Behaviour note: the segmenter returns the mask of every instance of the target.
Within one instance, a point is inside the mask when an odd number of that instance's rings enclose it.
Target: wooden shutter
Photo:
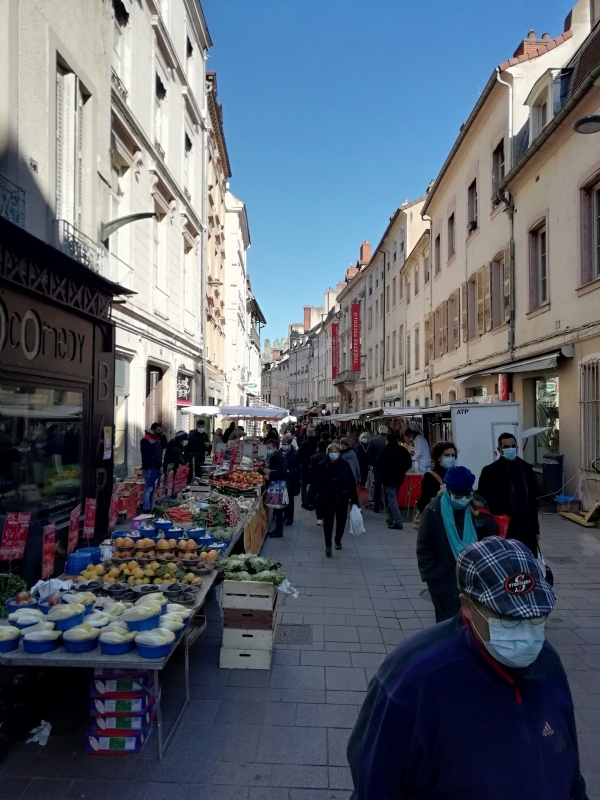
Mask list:
[[[453,340],[454,348],[457,349],[460,344],[460,290],[456,290],[453,296],[453,304],[454,318],[452,322],[453,326]]]
[[[434,317],[431,313],[426,315],[425,322],[426,340],[424,346],[426,348],[427,356],[427,361],[428,365],[434,358]]]
[[[492,265],[490,261],[483,267],[484,283],[484,327],[486,332],[492,329],[492,317],[491,298],[492,290],[491,283],[492,285],[491,275]]]
[[[468,282],[463,282],[461,291],[462,295],[462,334],[463,342],[466,343],[469,337],[468,324]]]
[[[440,350],[442,355],[448,352],[448,302],[446,299],[441,305],[440,335]]]
[[[476,276],[477,308],[476,318],[477,326],[477,334],[482,335],[485,331],[485,275],[484,277],[485,268],[483,267],[477,271]]]
[[[510,260],[511,246],[509,241],[504,251],[503,292],[503,306],[501,318],[506,323],[510,322],[510,315],[511,311],[510,307],[511,279]]]
[[[64,110],[63,106],[64,102],[63,91],[63,76],[59,70],[57,70],[56,79],[56,209],[55,213],[56,219],[62,219],[62,195],[63,173],[63,118]]]

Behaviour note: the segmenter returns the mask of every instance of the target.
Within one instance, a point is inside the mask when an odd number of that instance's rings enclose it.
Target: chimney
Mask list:
[[[371,248],[371,244],[367,241],[363,241],[360,248],[360,253],[359,260],[360,264],[364,264],[368,263],[371,259],[372,252]]]
[[[538,45],[544,45],[542,52],[546,52],[546,46],[550,38],[549,34],[539,40],[534,30],[530,30],[526,38],[522,41],[514,52],[513,57],[518,57],[522,55],[538,55]]]
[[[304,333],[311,329],[311,306],[304,306]]]
[[[281,350],[277,349],[274,349],[273,352],[273,359],[276,360],[280,359],[281,357]]]
[[[347,270],[346,277],[346,282],[348,282],[359,272],[359,268],[357,267],[351,267]]]

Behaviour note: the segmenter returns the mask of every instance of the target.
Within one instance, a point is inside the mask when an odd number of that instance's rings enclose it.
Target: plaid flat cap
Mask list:
[[[533,618],[549,614],[554,608],[556,597],[552,588],[546,580],[542,566],[527,547],[517,540],[492,536],[465,547],[459,555],[456,568],[459,590],[472,599],[476,600],[491,610],[501,615],[522,618]]]

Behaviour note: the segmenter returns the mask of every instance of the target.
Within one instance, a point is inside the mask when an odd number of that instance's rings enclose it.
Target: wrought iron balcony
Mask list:
[[[64,220],[57,220],[57,248],[78,262],[98,273],[102,273],[103,269],[104,251],[100,246],[68,222]]]
[[[132,267],[120,259],[114,253],[105,252],[105,262],[106,276],[110,280],[129,290],[134,290],[134,271]]]
[[[111,77],[112,86],[114,87],[123,100],[127,100],[128,92],[123,82],[117,73],[114,68],[112,68]]]
[[[338,385],[344,383],[354,383],[360,380],[361,376],[361,372],[356,372],[352,370],[345,370],[338,372],[336,377],[333,381],[334,385]]]
[[[25,191],[0,173],[0,215],[20,227],[25,228]]]

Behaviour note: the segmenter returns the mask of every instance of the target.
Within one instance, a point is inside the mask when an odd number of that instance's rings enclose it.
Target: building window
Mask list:
[[[504,140],[503,138],[495,148],[492,155],[492,201],[495,206],[500,202],[496,197],[498,186],[505,176],[505,163]]]
[[[373,350],[371,347],[368,351],[368,376],[369,380],[372,379],[373,375]]]
[[[531,110],[532,120],[532,140],[539,136],[549,120],[548,113],[548,93],[545,89],[538,97]]]
[[[379,372],[379,345],[375,345],[375,376],[377,379]]]
[[[193,186],[192,169],[192,156],[193,150],[192,141],[188,134],[184,132],[184,187],[189,190]]]
[[[580,365],[580,419],[581,441],[581,469],[591,472],[594,468],[594,461],[600,459],[600,359],[592,359]]]
[[[441,267],[441,237],[438,233],[438,235],[435,239],[434,246],[434,263],[435,275],[439,274]]]
[[[419,372],[420,368],[420,332],[419,325],[416,325],[414,331],[414,366],[415,372]]]
[[[400,276],[399,281],[399,300],[402,300],[404,296],[404,280],[402,276]]]
[[[469,234],[476,230],[478,226],[478,205],[477,182],[475,178],[468,188],[467,218],[468,220],[467,228]]]
[[[390,287],[389,284],[386,288],[386,310],[388,314],[390,309],[391,308],[390,299]]]
[[[597,182],[581,191],[582,247],[582,265],[581,284],[584,285],[600,277],[600,183]]]
[[[112,67],[117,76],[123,81],[124,76],[124,49],[125,29],[127,25],[129,16],[121,0],[113,0],[113,44]]]
[[[505,276],[505,262],[504,253],[498,255],[491,265],[491,329],[496,328],[503,324],[505,320],[504,308]]]
[[[392,302],[394,307],[396,306],[397,290],[397,280],[395,276],[392,280]]]
[[[393,252],[393,262],[395,263],[397,259],[397,254],[395,249]]]
[[[430,345],[431,323],[431,316],[427,314],[427,317],[424,321],[424,340],[423,344],[424,358],[424,367],[427,367],[429,365],[430,355]]]
[[[392,333],[392,345],[391,350],[392,366],[392,370],[396,368],[397,356],[397,333],[395,329]]]
[[[81,83],[74,73],[58,65],[56,79],[56,127],[56,219],[64,220],[77,228],[81,228],[82,208],[84,204],[85,194],[84,176],[85,144],[84,126],[85,122],[84,106],[90,96],[85,94]]]
[[[193,82],[194,52],[194,48],[191,40],[188,35],[186,38],[186,76],[189,83],[193,86]]]
[[[449,217],[447,225],[448,231],[448,260],[455,254],[455,216],[453,212]]]
[[[368,330],[371,330],[373,325],[373,310],[372,306],[369,306],[368,311]]]
[[[530,310],[533,310],[548,302],[548,261],[547,228],[545,222],[530,232]]]
[[[379,318],[379,300],[376,300],[375,303],[375,324],[377,325]]]
[[[406,302],[408,306],[410,304],[411,296],[411,285],[410,276],[407,276],[405,280],[406,282]]]
[[[369,277],[368,286],[368,293],[370,297],[372,295],[373,287],[373,277],[371,276]]]
[[[424,254],[424,284],[428,284],[430,277],[430,251],[426,250]]]
[[[458,315],[458,308],[455,308],[456,304],[456,295],[454,294],[449,297],[447,308],[448,308],[447,314],[446,327],[447,347],[448,351],[451,351],[458,347],[459,342],[455,340],[455,327],[454,323],[455,319],[455,311]]]
[[[419,266],[417,265],[414,270],[414,292],[415,298],[418,294],[419,292]]]
[[[466,340],[472,340],[477,334],[478,329],[477,324],[478,288],[477,272],[475,273],[467,283],[466,309],[463,308],[463,323],[466,316]]]
[[[409,331],[406,336],[406,372],[409,376],[411,372],[411,335]]]
[[[398,362],[399,366],[403,366],[404,362],[404,327],[402,324],[399,329],[398,336]]]
[[[157,72],[155,78],[155,139],[164,149],[165,143],[165,109],[167,92],[165,84]]]
[[[441,393],[436,393],[434,397],[434,405],[437,406],[441,405],[442,401],[442,397]]]

